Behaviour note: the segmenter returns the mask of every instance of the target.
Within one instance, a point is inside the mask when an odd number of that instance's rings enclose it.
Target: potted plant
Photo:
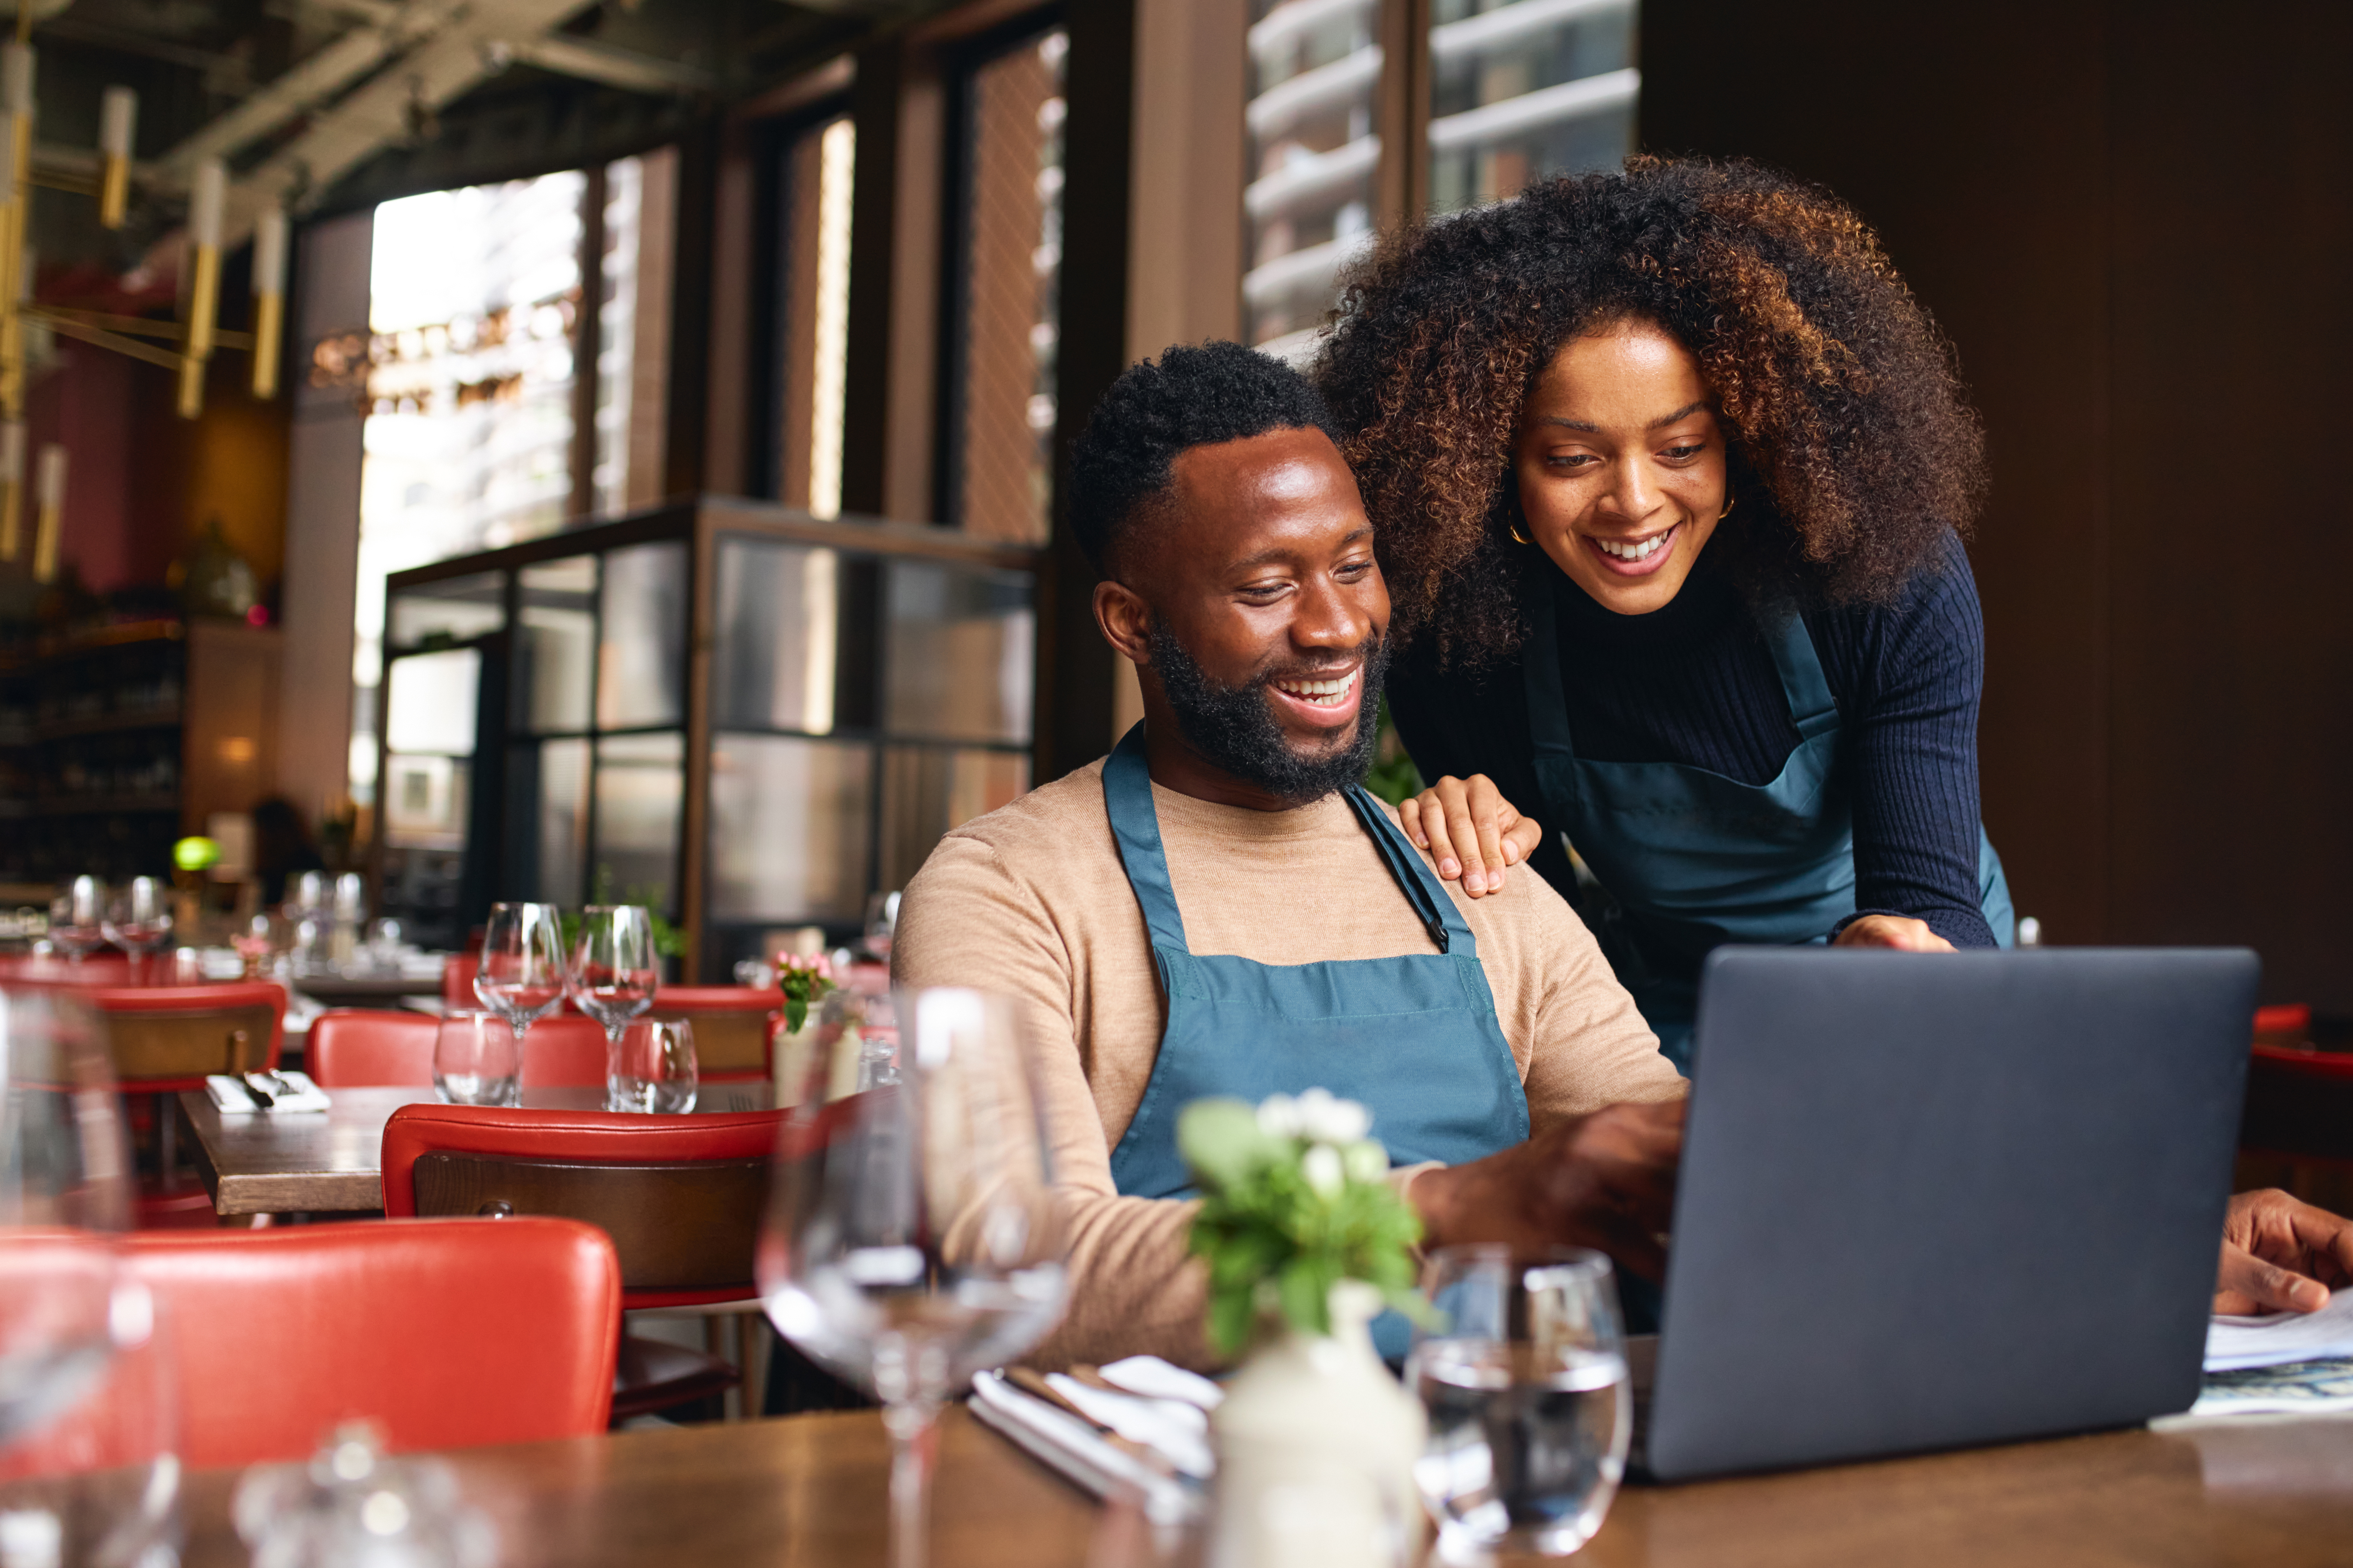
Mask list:
[[[1313,1089],[1295,1098],[1277,1094],[1254,1108],[1235,1099],[1195,1101],[1179,1118],[1178,1144],[1202,1194],[1189,1244],[1208,1268],[1208,1336],[1221,1354],[1248,1356],[1210,1421],[1218,1458],[1218,1506],[1209,1545],[1210,1568],[1266,1568],[1310,1561],[1332,1568],[1390,1568],[1417,1557],[1421,1518],[1411,1470],[1423,1447],[1425,1415],[1375,1352],[1367,1325],[1385,1304],[1417,1319],[1428,1310],[1413,1289],[1419,1220],[1389,1183],[1387,1152],[1371,1138],[1365,1108]]]
[[[776,1107],[797,1104],[807,1094],[810,1056],[817,1031],[810,1026],[812,1004],[819,1003],[839,987],[829,960],[822,955],[779,954],[775,959],[775,982],[783,997],[770,1054]]]

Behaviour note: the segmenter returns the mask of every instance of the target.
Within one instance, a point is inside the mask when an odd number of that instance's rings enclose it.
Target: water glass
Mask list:
[[[590,906],[585,910],[572,955],[568,977],[571,997],[581,1011],[602,1026],[607,1037],[607,1081],[620,1077],[619,1054],[624,1026],[651,1006],[658,988],[659,973],[649,911],[642,906]]]
[[[1440,1551],[1450,1562],[1477,1561],[1502,1551],[1561,1556],[1576,1552],[1599,1530],[1622,1478],[1631,1430],[1631,1396],[1620,1313],[1610,1262],[1599,1252],[1574,1248],[1523,1249],[1491,1245],[1442,1248],[1431,1257],[1424,1279],[1441,1323],[1417,1335],[1406,1375],[1429,1412],[1429,1442],[1416,1468],[1416,1482],[1440,1525]]]
[[[698,1066],[691,1025],[683,1021],[638,1020],[618,1030],[608,1058],[607,1110],[614,1111],[683,1114],[693,1110],[698,1096]]]
[[[454,1008],[444,1013],[438,1026],[434,1054],[434,1083],[443,1101],[452,1104],[512,1106],[519,1104],[522,1050],[521,1036],[505,1021],[489,1012]]]
[[[564,999],[569,978],[563,945],[558,910],[554,904],[535,902],[501,902],[491,905],[474,985],[479,1000],[507,1021],[515,1037],[518,1061],[522,1055],[523,1037],[532,1024],[557,1008]]]
[[[910,992],[900,996],[901,1082],[846,1096],[819,1090],[788,1115],[754,1267],[765,1309],[778,1331],[808,1356],[880,1397],[895,1453],[891,1479],[892,1559],[897,1568],[916,1568],[924,1559],[933,1426],[942,1405],[980,1371],[1018,1357],[1039,1343],[1062,1310],[1067,1240],[1058,1218],[1048,1137],[1033,1078],[1027,1018],[1016,1002],[967,989]]]
[[[106,889],[94,876],[81,875],[64,884],[51,902],[48,932],[54,947],[76,963],[105,943]]]
[[[867,900],[864,933],[864,945],[873,957],[885,963],[889,960],[902,900],[901,892],[893,890],[872,893]]]
[[[145,876],[131,878],[108,901],[100,927],[104,938],[141,961],[168,943],[174,925],[169,885],[159,879]]]

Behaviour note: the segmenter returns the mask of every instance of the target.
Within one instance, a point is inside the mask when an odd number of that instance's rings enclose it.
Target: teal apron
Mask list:
[[[1591,875],[1576,901],[1605,953],[1678,1068],[1688,1073],[1699,964],[1708,950],[1726,942],[1788,945],[1827,942],[1834,926],[1855,912],[1852,804],[1835,764],[1841,720],[1810,637],[1795,610],[1784,611],[1764,630],[1799,742],[1778,776],[1765,786],[1746,784],[1705,769],[1672,763],[1606,763],[1579,759],[1572,745],[1562,683],[1555,594],[1579,591],[1555,572],[1527,598],[1532,631],[1524,654],[1525,684],[1545,826],[1564,834]],[[2014,920],[2001,863],[1980,826],[1980,905],[2000,945],[2011,945]]]
[[[1111,1157],[1112,1176],[1121,1194],[1159,1199],[1189,1195],[1192,1183],[1175,1142],[1177,1116],[1194,1099],[1222,1095],[1249,1100],[1319,1087],[1365,1105],[1393,1164],[1467,1163],[1525,1140],[1529,1115],[1517,1068],[1499,1024],[1472,932],[1439,881],[1372,797],[1352,786],[1345,798],[1430,935],[1436,952],[1275,967],[1236,956],[1192,954],[1171,887],[1138,723],[1106,761],[1103,776],[1106,806],[1124,865],[1144,915],[1167,1008],[1155,1064],[1138,1109]]]

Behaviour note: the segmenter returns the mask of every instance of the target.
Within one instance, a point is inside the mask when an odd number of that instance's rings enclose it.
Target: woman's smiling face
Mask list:
[[[1651,321],[1629,319],[1565,343],[1540,376],[1523,411],[1514,464],[1527,533],[1594,600],[1618,614],[1639,615],[1661,609],[1675,597],[1724,511],[1727,491],[1725,439],[1697,361],[1680,342]]]

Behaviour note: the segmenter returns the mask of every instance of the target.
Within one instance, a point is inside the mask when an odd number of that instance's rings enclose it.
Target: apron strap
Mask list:
[[[1475,956],[1475,940],[1451,899],[1447,896],[1420,857],[1372,796],[1360,786],[1351,786],[1343,794],[1440,952]]]
[[[1166,861],[1144,747],[1145,724],[1140,720],[1126,734],[1103,764],[1103,782],[1107,813],[1122,860],[1155,947],[1190,953]]]
[[[1777,621],[1765,631],[1794,725],[1802,741],[1810,741],[1839,727],[1839,712],[1814,645],[1801,616],[1793,607],[1782,606],[1774,613]]]

